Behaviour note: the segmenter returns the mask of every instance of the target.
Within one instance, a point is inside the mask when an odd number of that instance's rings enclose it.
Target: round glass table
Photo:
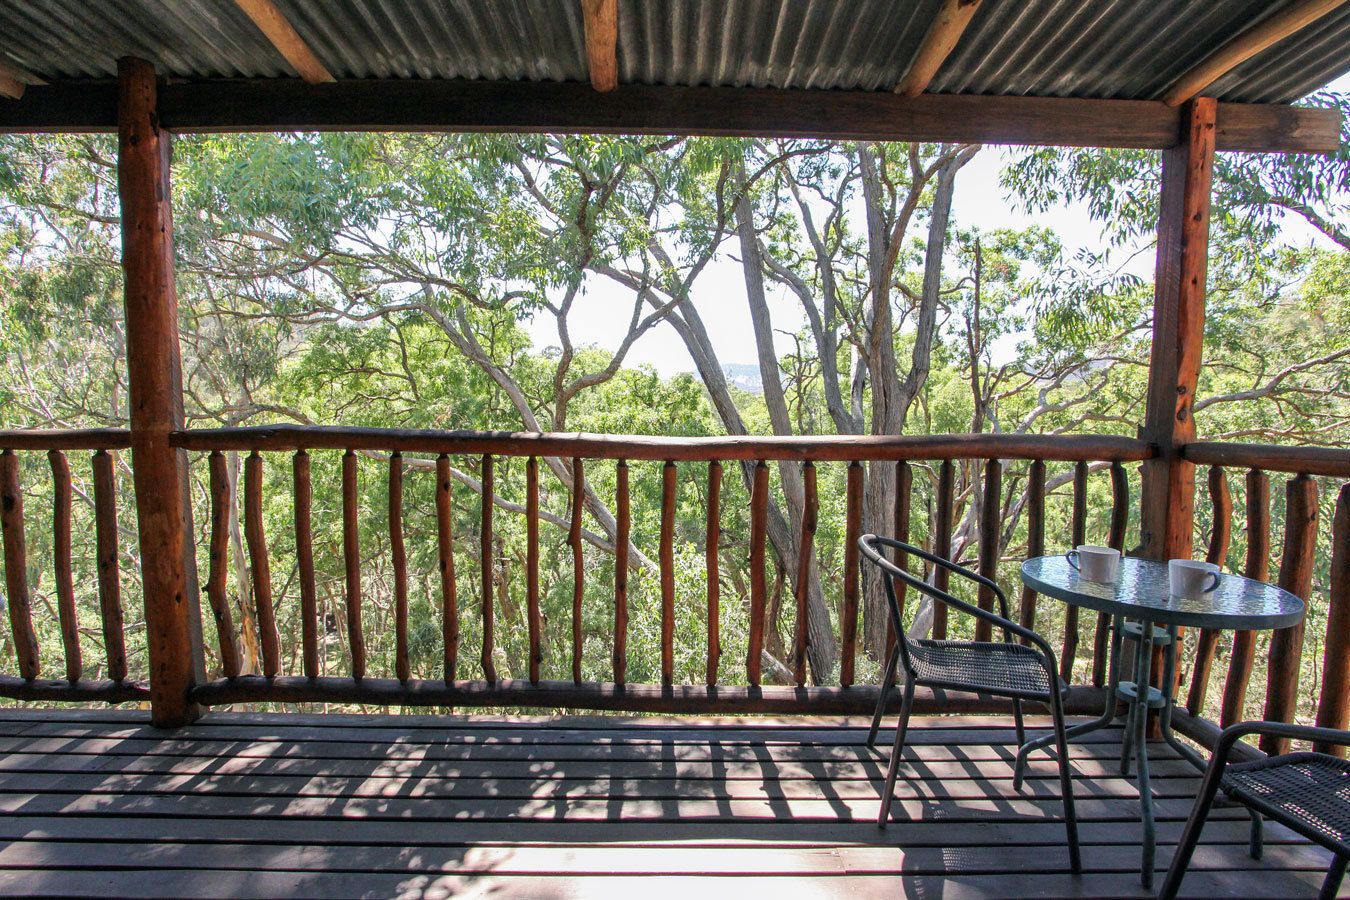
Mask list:
[[[1071,727],[1065,734],[1071,739],[1107,727],[1115,720],[1118,701],[1126,702],[1120,771],[1128,775],[1132,758],[1136,761],[1144,838],[1141,878],[1146,889],[1152,885],[1156,836],[1148,764],[1146,729],[1149,709],[1158,709],[1161,737],[1184,758],[1203,770],[1206,762],[1195,750],[1179,741],[1171,730],[1179,627],[1233,630],[1267,630],[1294,626],[1304,617],[1304,600],[1276,586],[1237,575],[1220,574],[1216,590],[1192,598],[1171,596],[1167,563],[1123,557],[1117,579],[1111,583],[1088,581],[1062,555],[1029,558],[1020,569],[1023,583],[1037,592],[1069,604],[1107,614],[1112,620],[1109,666],[1109,688],[1105,709],[1098,719]],[[1122,642],[1127,637],[1137,642],[1133,681],[1120,678]],[[1052,735],[1028,742],[1019,749],[1015,767],[1015,782],[1019,787],[1029,752],[1050,745]],[[1163,679],[1158,687],[1149,685],[1153,647],[1165,647]]]

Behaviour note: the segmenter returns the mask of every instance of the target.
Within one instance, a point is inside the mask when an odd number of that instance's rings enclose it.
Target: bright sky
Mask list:
[[[1058,233],[1068,254],[1081,247],[1097,253],[1107,249],[1098,224],[1093,222],[1083,204],[1069,204],[1032,216],[1005,199],[999,175],[1015,149],[988,147],[981,151],[958,175],[952,213],[953,222],[986,230],[1001,228],[1024,228],[1037,223]],[[696,284],[693,300],[706,324],[722,364],[753,363],[756,359],[743,279],[738,260],[724,257],[711,264]],[[631,294],[601,278],[591,278],[574,308],[571,324],[573,343],[615,348],[625,333],[632,304]],[[682,342],[669,325],[659,324],[635,343],[627,358],[626,365],[649,365],[665,376],[695,369]],[[795,332],[805,323],[798,302],[770,283],[770,303],[774,329]],[[1110,258],[1144,279],[1153,278],[1153,252],[1139,252],[1127,261],[1132,250],[1114,247]],[[1300,219],[1287,218],[1285,222],[1286,239],[1299,243],[1315,242],[1331,247],[1330,242]],[[559,343],[551,315],[533,320],[528,327],[537,349]],[[1350,74],[1328,85],[1333,90],[1350,93]],[[789,352],[794,348],[786,336],[778,335],[778,352]],[[919,234],[925,233],[926,225],[920,223]],[[726,246],[736,248],[734,239]]]

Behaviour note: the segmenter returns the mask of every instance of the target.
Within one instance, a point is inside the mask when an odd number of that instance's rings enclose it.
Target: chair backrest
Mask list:
[[[869,534],[859,538],[859,546],[864,558],[878,567],[887,577],[883,578],[891,622],[898,639],[902,662],[907,669],[912,670],[910,653],[916,646],[903,627],[899,603],[894,584],[897,579],[912,587],[921,594],[929,597],[935,602],[984,620],[1002,629],[1005,642],[1011,642],[1013,633],[1022,629],[1008,619],[1008,600],[995,582],[979,574],[913,545],[890,538]],[[906,562],[909,557],[917,557],[991,591],[998,602],[1001,615],[974,606],[937,587],[889,560],[882,554],[883,547],[898,550]]]

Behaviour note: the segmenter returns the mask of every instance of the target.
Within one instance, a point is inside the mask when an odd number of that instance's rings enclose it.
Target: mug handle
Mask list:
[[[1069,564],[1075,571],[1079,571],[1080,569],[1078,561],[1079,551],[1076,549],[1068,551],[1065,555]]]
[[[1202,588],[1202,592],[1207,593],[1212,592],[1218,588],[1220,577],[1218,572],[1209,572],[1208,575],[1212,578],[1212,582],[1206,587]]]

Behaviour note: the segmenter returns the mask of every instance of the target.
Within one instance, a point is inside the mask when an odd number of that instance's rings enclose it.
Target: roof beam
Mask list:
[[[942,0],[942,4],[922,42],[908,70],[895,89],[897,93],[909,97],[916,97],[924,92],[942,64],[954,49],[980,5],[981,0]]]
[[[28,85],[41,85],[45,83],[42,79],[0,58],[0,96],[16,100],[21,99]]]
[[[1162,97],[1164,103],[1174,107],[1194,97],[1221,77],[1245,61],[1326,15],[1345,5],[1348,0],[1295,0],[1289,5],[1235,36],[1177,79]]]
[[[832,91],[627,85],[622,90],[600,95],[585,83],[406,80],[346,80],[334,85],[308,85],[296,78],[168,83],[162,88],[159,108],[164,127],[178,132],[324,131],[527,132],[788,137],[850,140],[961,142],[1162,149],[1176,145],[1181,137],[1181,112],[1158,101],[1142,101],[924,94],[913,99],[879,91]],[[1267,152],[1333,152],[1339,147],[1341,120],[1338,110],[1270,105],[1220,103],[1217,111],[1216,149]],[[85,83],[30,87],[22,101],[0,105],[0,132],[83,132],[116,129],[116,95],[112,84]]]
[[[617,50],[617,0],[581,0],[588,67],[592,87],[599,92],[610,92],[618,86]]]
[[[332,83],[336,80],[305,41],[271,0],[236,0],[237,5],[249,17],[275,48],[304,80],[310,84]]]

